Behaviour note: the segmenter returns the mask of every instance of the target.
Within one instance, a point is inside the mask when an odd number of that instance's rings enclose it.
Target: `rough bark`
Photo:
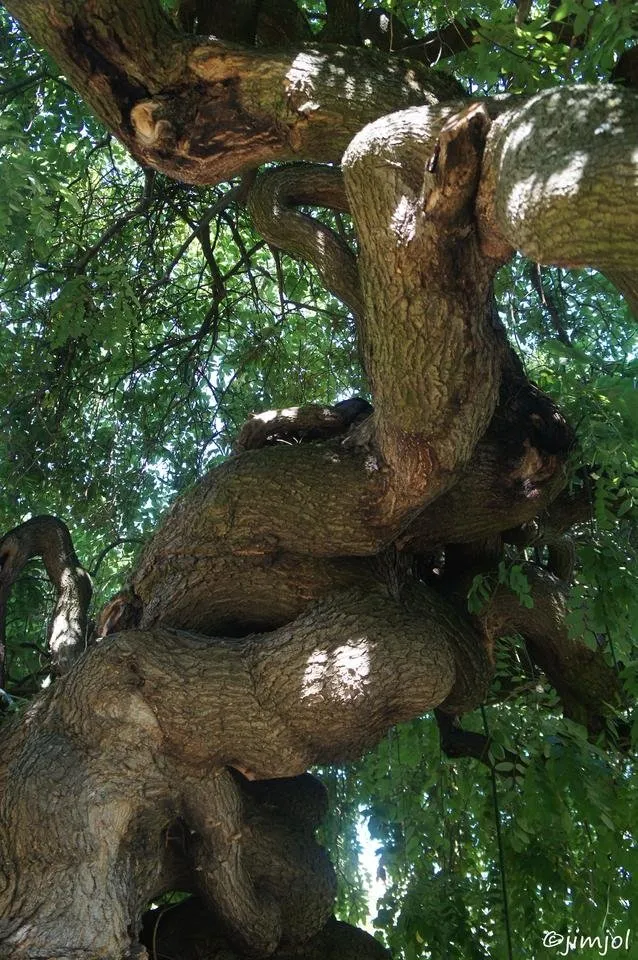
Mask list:
[[[93,109],[139,161],[183,180],[212,184],[265,161],[297,159],[338,162],[349,141],[365,124],[397,109],[444,100],[458,100],[463,93],[455,82],[413,62],[394,60],[372,50],[303,47],[282,53],[185,36],[161,9],[158,0],[145,0],[124,8],[110,0],[90,4],[57,0],[11,0],[7,7],[50,52]],[[538,262],[598,266],[613,273],[634,270],[637,113],[637,92],[612,86],[582,87],[547,91],[533,97],[489,101],[487,109],[498,121],[491,132],[481,187],[481,231],[484,248],[499,257],[507,247],[520,249]]]
[[[551,506],[563,486],[572,433],[552,403],[526,381],[494,316],[491,285],[494,272],[516,247],[542,262],[598,266],[634,296],[638,96],[612,88],[552,90],[534,97],[478,102],[460,100],[458,86],[423,67],[370,51],[301,46],[277,52],[184,34],[153,0],[125,6],[111,0],[11,0],[9,7],[49,50],[93,109],[139,161],[191,183],[212,183],[270,160],[343,161],[342,170],[292,167],[257,178],[249,205],[268,239],[315,263],[325,281],[356,314],[360,349],[374,399],[374,413],[355,425],[328,411],[277,412],[270,433],[253,424],[239,440],[240,452],[180,497],[147,546],[124,594],[101,616],[98,634],[120,632],[94,645],[5,732],[0,777],[0,952],[17,959],[134,956],[141,914],[153,896],[179,887],[202,898],[192,955],[218,955],[220,928],[237,956],[375,956],[376,948],[330,921],[335,878],[313,835],[322,814],[321,789],[302,772],[312,763],[345,762],[379,740],[390,726],[436,707],[452,718],[482,702],[491,674],[490,645],[502,634],[518,631],[562,698],[566,712],[597,734],[619,697],[616,678],[597,652],[568,637],[564,625],[564,586],[548,571],[530,570],[536,604],[531,614],[501,589],[474,624],[463,610],[472,563],[489,570],[501,555],[504,539],[524,544],[531,524],[546,514],[557,528],[570,522]],[[68,581],[73,604],[61,639],[75,651],[86,611],[85,583],[71,548],[49,570],[61,598]],[[296,208],[302,203],[351,211],[359,243],[358,259],[330,231]],[[24,529],[1,541],[3,601],[20,565],[13,562]],[[252,40],[256,7],[246,2],[241,24],[214,3],[223,30]],[[358,35],[350,2],[330,3],[328,30]],[[445,554],[442,576],[433,554]]]
[[[638,93],[603,84],[599,87],[581,86],[545,91],[504,111],[494,122],[487,142],[478,204],[479,218],[487,249],[499,237],[534,261],[571,267],[594,266],[606,272],[635,272],[638,207]]]
[[[48,633],[48,643],[52,656],[52,667],[57,672],[65,672],[86,648],[88,636],[87,614],[92,592],[90,577],[82,567],[75,553],[69,532],[64,523],[54,517],[42,516],[33,518],[6,534],[0,541],[0,617],[3,634],[7,600],[12,587],[28,561],[34,557],[42,557],[48,575],[57,592],[57,598]],[[0,648],[0,688],[5,686],[4,650]]]
[[[300,172],[291,168],[261,177],[252,206],[261,229],[282,246],[285,241],[293,251],[313,260],[329,286],[351,304],[359,320],[361,354],[375,398],[374,440],[390,482],[385,509],[402,514],[421,508],[449,485],[459,467],[464,466],[491,417],[497,401],[504,343],[493,321],[490,284],[497,262],[482,255],[474,227],[474,203],[485,136],[491,122],[484,108],[476,107],[457,115],[453,108],[398,113],[366,128],[352,143],[343,159],[346,189],[358,232],[362,297],[352,255],[331,232],[305,215],[292,213],[289,206],[309,200],[314,176],[316,195],[336,209],[345,207],[336,171]],[[269,207],[263,200],[269,184],[274,197]],[[464,283],[458,283],[460,262]]]
[[[352,142],[343,159],[346,187],[359,237],[362,286],[366,310],[361,332],[361,347],[374,398],[377,442],[384,462],[401,477],[395,496],[421,507],[443,491],[458,468],[466,465],[496,406],[502,362],[502,340],[494,327],[491,309],[491,281],[496,265],[481,255],[474,228],[474,199],[489,119],[482,107],[463,113],[417,110],[419,132],[415,135],[413,113],[397,113],[365,128]]]
[[[463,543],[506,532],[541,515],[566,482],[565,462],[573,442],[573,434],[551,400],[527,383],[517,365],[508,361],[495,417],[454,486],[415,516],[409,510],[388,512],[393,476],[383,465],[368,435],[375,421],[371,416],[342,438],[291,445],[285,443],[247,451],[211,472],[176,502],[142,555],[131,580],[133,591],[142,603],[144,626],[162,623],[201,631],[242,633],[281,625],[300,614],[307,604],[345,586],[371,587],[383,579],[375,557],[393,541],[407,555],[429,554],[451,543]],[[276,422],[288,438],[295,420],[275,411],[247,425],[246,432],[255,441],[257,426]],[[326,424],[333,423],[333,413],[327,410]],[[301,429],[308,422],[302,408]]]
[[[0,945],[12,957],[117,957],[130,948],[144,907],[155,895],[180,884],[199,893],[222,920],[241,950],[268,956],[283,942],[300,943],[317,933],[331,914],[333,890],[329,863],[311,838],[316,819],[304,827],[303,818],[246,812],[246,790],[226,768],[234,767],[250,778],[293,777],[311,765],[358,756],[382,736],[389,726],[439,704],[457,713],[483,697],[491,667],[476,633],[442,600],[422,586],[401,603],[380,593],[353,591],[336,595],[276,632],[232,641],[161,630],[117,634],[94,647],[6,733],[0,777]],[[179,819],[194,837],[176,869],[166,851],[166,828]]]
[[[166,889],[188,889],[202,897],[212,923],[221,922],[239,955],[279,955],[322,934],[332,906],[333,880],[329,863],[312,838],[325,805],[315,780],[298,776],[312,763],[344,762],[377,741],[390,726],[435,706],[455,717],[483,699],[492,669],[488,649],[455,605],[424,584],[403,584],[399,597],[379,586],[334,594],[279,630],[232,641],[160,629],[119,633],[94,647],[5,732],[0,779],[0,946],[14,958],[136,956],[136,933],[145,904]],[[535,606],[530,616],[511,593],[498,591],[480,622],[489,640],[515,629],[523,634],[533,655],[562,695],[567,712],[598,734],[609,707],[620,700],[615,675],[603,666],[599,654],[566,637],[560,583],[531,569]],[[287,784],[250,784],[251,779],[298,777]],[[52,901],[49,890],[64,891]]]
[[[265,51],[208,38],[187,36],[175,27],[156,0],[145,0],[123,7],[111,0],[88,4],[75,0],[15,0],[7,6],[52,56],[95,113],[124,143],[139,162],[194,183],[212,183],[227,179],[244,168],[275,160],[302,159],[337,162],[350,139],[365,123],[406,104],[434,102],[461,90],[454,81],[417,64],[390,61],[374,50],[342,49],[299,47],[283,52]]]

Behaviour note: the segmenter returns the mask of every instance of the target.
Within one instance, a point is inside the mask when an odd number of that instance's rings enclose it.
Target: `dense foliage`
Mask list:
[[[58,514],[69,523],[79,555],[96,580],[95,609],[118,588],[139,545],[173,497],[229,452],[231,441],[250,411],[366,393],[354,342],[352,322],[344,307],[325,291],[312,269],[269,247],[254,231],[245,210],[242,181],[199,190],[139,168],[91,116],[55,68],[0,10],[0,250],[1,372],[5,398],[0,437],[0,528],[6,529],[39,512]],[[323,771],[331,793],[333,819],[325,831],[341,880],[339,911],[354,923],[364,920],[369,906],[358,864],[361,822],[367,820],[385,887],[374,924],[398,956],[471,957],[541,956],[544,932],[626,935],[638,872],[638,797],[631,759],[604,752],[551,706],[557,698],[541,676],[529,684],[513,646],[500,645],[493,700],[465,724],[494,737],[498,777],[472,760],[451,761],[440,756],[435,723],[428,717],[395,730],[373,754],[347,769]],[[635,322],[610,283],[598,274],[546,268],[519,259],[501,271],[497,292],[500,313],[531,377],[558,401],[578,433],[578,461],[591,465],[571,482],[590,488],[596,520],[577,529],[577,573],[571,613],[574,628],[589,644],[603,646],[637,694],[638,359]],[[388,7],[418,37],[455,18],[472,29],[472,42],[453,63],[457,76],[474,90],[528,92],[560,82],[606,78],[636,29],[631,5],[577,0],[534,4],[521,19],[512,5],[445,3],[422,6],[404,1]],[[48,673],[43,627],[50,598],[46,581],[31,564],[11,605],[8,622],[8,689],[17,703],[34,693]],[[500,573],[524,598],[525,586],[513,566]],[[476,582],[469,600],[479,604],[494,584]],[[320,5],[307,4],[312,24],[321,27]],[[331,223],[350,237],[347,217]]]

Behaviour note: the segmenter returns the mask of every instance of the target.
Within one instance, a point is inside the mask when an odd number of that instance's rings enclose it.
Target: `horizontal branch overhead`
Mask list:
[[[211,185],[269,161],[304,160],[338,163],[350,140],[368,123],[401,109],[444,102],[462,108],[462,90],[455,81],[415,61],[397,59],[368,48],[298,45],[274,51],[184,34],[156,0],[142,0],[135,4],[106,0],[9,0],[7,7],[56,60],[88,105],[139,161],[182,181]],[[638,223],[638,93],[605,85],[553,89],[529,98],[505,98],[486,102],[494,123],[489,134],[479,196],[482,237],[486,252],[502,258],[513,248],[540,262],[572,266],[592,265],[622,280],[622,290],[633,300],[636,227]]]

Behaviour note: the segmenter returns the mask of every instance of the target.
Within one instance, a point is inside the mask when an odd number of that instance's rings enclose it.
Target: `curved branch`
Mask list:
[[[419,108],[394,114],[366,127],[351,143],[343,158],[345,183],[360,242],[360,265],[366,317],[361,332],[361,346],[375,404],[375,438],[383,460],[396,480],[394,494],[416,510],[438,497],[468,460],[496,407],[503,357],[503,336],[494,324],[491,309],[491,281],[497,265],[481,254],[473,227],[475,191],[478,185],[483,142],[490,121],[482,106],[459,112],[451,105],[437,108]]]
[[[592,649],[579,640],[570,637],[566,625],[566,585],[551,573],[528,563],[524,568],[529,582],[534,605],[532,609],[522,607],[516,595],[506,588],[500,588],[492,598],[486,611],[480,618],[487,635],[492,638],[515,632],[523,637],[532,658],[545,673],[561,698],[566,715],[586,726],[592,735],[597,735],[604,727],[606,718],[612,718],[623,702],[622,687],[617,674],[606,662],[600,651]]]
[[[417,584],[407,597],[393,601],[383,589],[338,593],[279,630],[235,641],[166,630],[122,632],[95,646],[33,706],[39,722],[14,724],[4,741],[0,781],[0,947],[13,956],[67,957],[70,942],[77,956],[122,956],[142,908],[163,888],[171,854],[163,840],[166,823],[180,817],[192,833],[178,876],[187,868],[188,881],[227,922],[233,939],[256,956],[273,953],[284,930],[295,945],[318,933],[331,913],[334,888],[324,855],[297,833],[312,834],[322,805],[309,783],[311,812],[300,818],[267,814],[274,797],[265,797],[263,814],[251,817],[247,797],[258,798],[228,766],[255,780],[295,776],[314,763],[344,762],[380,740],[391,726],[439,705],[455,715],[483,700],[492,669],[480,637],[449,603]],[[34,809],[43,812],[37,857],[21,858],[22,845],[33,840]],[[133,834],[146,856],[130,857],[129,841]],[[50,889],[65,891],[52,912]],[[273,876],[291,879],[278,888]]]
[[[9,0],[8,9],[52,56],[88,105],[140,162],[183,181],[210,185],[230,178],[246,168],[277,160],[308,160],[338,162],[351,137],[365,124],[398,108],[459,95],[456,83],[415,62],[392,60],[375,50],[349,48],[346,72],[343,49],[298,46],[286,51],[268,51],[207,38],[195,38],[179,32],[157,0],[139,0],[134,4],[115,4],[109,0],[97,0],[89,4],[78,0]]]
[[[301,215],[287,211],[291,201],[323,200],[333,207],[344,206],[338,171],[317,170],[298,183],[298,167],[269,173],[257,182],[253,203],[260,227],[276,242],[316,262],[326,281],[358,310],[361,348],[375,401],[374,423],[365,427],[386,469],[393,514],[416,512],[451,485],[459,468],[465,466],[495,407],[504,353],[503,337],[493,318],[491,307],[491,280],[497,264],[481,255],[473,226],[474,199],[479,177],[482,147],[489,120],[483,107],[474,107],[459,113],[450,107],[414,110],[393,115],[364,129],[352,142],[343,159],[345,180],[359,232],[365,303],[352,299],[353,286],[358,286],[353,259],[334,234]]]
[[[315,404],[308,404],[298,407],[280,409],[252,415],[243,426],[234,444],[235,453],[279,443],[297,443],[315,440],[321,440],[343,434],[354,424],[361,422],[372,414],[373,408],[368,402],[359,397],[353,397],[328,407]]]
[[[57,599],[49,631],[48,643],[52,654],[52,666],[59,673],[65,672],[85,649],[87,640],[87,617],[92,591],[90,577],[82,567],[75,553],[69,531],[63,522],[52,516],[39,516],[29,520],[10,531],[0,541],[0,608],[3,620],[7,600],[12,587],[28,560],[34,557],[42,557],[48,575],[57,592]]]
[[[608,273],[635,274],[638,209],[638,93],[609,85],[549,89],[523,102],[515,102],[494,121],[487,140],[478,206],[485,250],[498,239],[537,262],[571,267],[592,266]]]
[[[298,164],[286,166],[263,173],[256,180],[249,195],[248,208],[257,229],[270,243],[313,264],[326,287],[349,307],[354,315],[362,317],[364,312],[356,258],[345,242],[331,229],[316,219],[294,209],[300,205],[316,205],[343,212],[349,212],[340,168],[317,165]]]
[[[412,520],[394,489],[394,477],[365,438],[374,422],[374,416],[351,428],[346,438],[292,445],[276,442],[264,449],[250,449],[213,470],[177,500],[141,556],[130,582],[134,593],[144,606],[144,625],[160,623],[207,633],[230,632],[234,635],[276,627],[299,615],[312,602],[343,586],[372,586],[379,580],[372,558],[393,541],[404,553],[423,554],[452,542],[461,543],[497,534],[537,517],[566,482],[565,460],[571,445],[572,433],[552,402],[522,377],[511,372],[503,380],[500,405],[485,436],[479,441],[469,464],[452,488]],[[285,437],[303,439],[306,426],[324,436],[337,411],[343,424],[343,404],[330,408],[312,407],[273,412],[275,419],[254,417],[242,432],[240,444],[252,448],[277,439],[281,427]],[[357,399],[348,401],[347,417],[370,409]],[[296,425],[294,413],[304,414]]]

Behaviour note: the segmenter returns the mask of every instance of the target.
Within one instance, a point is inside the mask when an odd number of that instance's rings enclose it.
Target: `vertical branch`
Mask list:
[[[0,541],[0,620],[4,634],[5,607],[12,588],[28,560],[34,557],[41,557],[49,577],[57,592],[57,598],[49,631],[48,644],[51,651],[54,669],[59,673],[65,673],[85,648],[87,639],[88,611],[92,593],[90,577],[81,565],[75,552],[69,530],[63,522],[52,516],[39,516],[29,520],[10,531]],[[4,657],[4,637],[0,634],[2,658]]]

